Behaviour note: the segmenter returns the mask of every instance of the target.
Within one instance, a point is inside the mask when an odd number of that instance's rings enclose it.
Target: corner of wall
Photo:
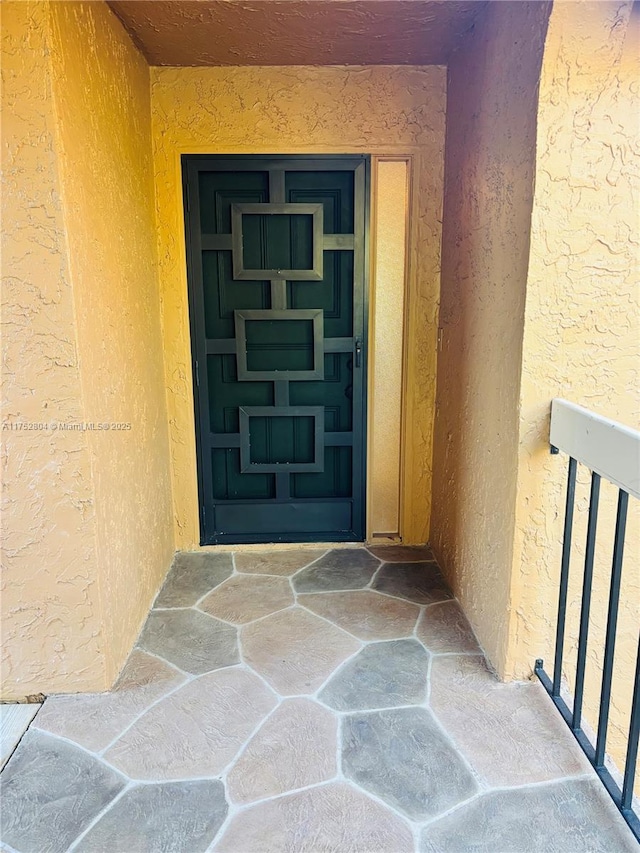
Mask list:
[[[8,2],[2,4],[3,190],[2,316],[3,320],[3,516],[4,554],[2,608],[3,698],[16,699],[29,693],[104,689],[107,685],[104,632],[96,566],[96,516],[87,433],[62,428],[72,422],[81,422],[85,416],[81,387],[71,279],[61,197],[60,156],[52,91],[50,8],[45,2]],[[36,429],[20,429],[25,424],[36,425]]]
[[[582,2],[554,4],[544,50],[537,123],[537,175],[533,207],[524,332],[516,517],[512,571],[512,609],[506,670],[513,678],[528,674],[536,657],[548,656],[552,650],[561,546],[566,466],[548,452],[550,400],[561,396],[628,424],[636,423],[639,401],[635,366],[640,356],[640,307],[636,273],[639,247],[637,236],[637,194],[640,183],[640,160],[633,154],[637,141],[637,93],[640,11],[636,3]],[[600,543],[606,538],[606,515],[613,512],[612,502],[603,496],[600,509]],[[637,616],[622,604],[619,626],[633,624],[633,643],[637,643]],[[594,601],[606,598],[605,581],[599,580],[596,566]],[[584,509],[579,501],[574,525],[584,524]],[[627,601],[638,601],[637,584],[628,590]]]
[[[442,291],[440,309],[441,346],[438,361],[434,447],[434,483],[431,543],[489,658],[502,677],[506,673],[515,515],[522,344],[535,162],[535,120],[540,65],[550,3],[523,2],[487,5],[451,60],[448,74]]]
[[[71,261],[80,370],[86,421],[109,428],[88,431],[96,501],[97,563],[102,593],[109,683],[113,682],[129,653],[175,551],[171,518],[171,483],[160,321],[158,271],[153,192],[149,67],[110,8],[104,3],[55,3],[51,9],[53,34],[53,90],[58,118],[64,196],[65,228]],[[91,110],[77,110],[78,102],[90,100]]]
[[[4,475],[5,570],[3,578],[3,696],[16,699],[28,693],[99,691],[110,687],[130,650],[175,552],[170,506],[169,449],[160,324],[150,119],[149,68],[106,3],[7,2],[3,3],[3,256],[3,399]],[[10,426],[28,422],[42,424],[42,430],[26,431]]]

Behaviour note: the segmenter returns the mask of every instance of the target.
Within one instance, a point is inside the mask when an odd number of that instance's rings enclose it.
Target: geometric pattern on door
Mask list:
[[[190,301],[196,387],[198,464],[202,543],[363,539],[364,527],[364,296],[365,158],[224,158],[194,156],[185,158]]]
[[[315,379],[324,380],[323,311],[319,309],[259,309],[257,310],[234,310],[234,322],[236,337],[236,356],[238,381],[247,381],[264,379],[272,381],[298,381]],[[310,325],[313,342],[312,349],[309,353],[312,357],[312,363],[308,369],[292,370],[282,366],[264,370],[248,368],[248,346],[250,342],[247,337],[247,323],[252,324],[259,322],[275,324],[282,323],[296,323]]]
[[[311,205],[296,203],[291,204],[258,203],[254,204],[231,204],[233,272],[234,278],[238,280],[246,280],[267,279],[272,281],[281,279],[290,280],[321,280],[323,276],[323,250],[322,241],[323,209],[321,204]],[[308,216],[312,217],[312,248],[311,255],[313,263],[311,269],[246,269],[244,254],[243,216],[268,216]]]

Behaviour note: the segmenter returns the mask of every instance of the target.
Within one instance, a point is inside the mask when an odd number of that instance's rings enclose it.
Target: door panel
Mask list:
[[[224,158],[194,155],[183,158],[187,215],[188,268],[192,345],[194,366],[201,543],[326,540],[357,541],[364,537],[365,291],[365,201],[367,161],[364,157],[318,158]]]

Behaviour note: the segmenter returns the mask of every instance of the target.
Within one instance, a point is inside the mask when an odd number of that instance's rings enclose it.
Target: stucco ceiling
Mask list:
[[[475,18],[486,4],[476,0],[283,0],[132,0],[108,0],[111,6],[151,64],[183,66],[208,65],[344,65],[381,64],[444,64],[462,34],[470,28]]]

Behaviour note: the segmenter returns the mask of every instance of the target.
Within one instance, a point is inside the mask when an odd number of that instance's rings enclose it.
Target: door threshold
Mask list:
[[[230,552],[273,551],[295,550],[346,549],[362,548],[367,544],[363,541],[358,542],[333,542],[273,543],[232,544],[228,543],[211,545],[194,546],[185,550],[221,553]]]

